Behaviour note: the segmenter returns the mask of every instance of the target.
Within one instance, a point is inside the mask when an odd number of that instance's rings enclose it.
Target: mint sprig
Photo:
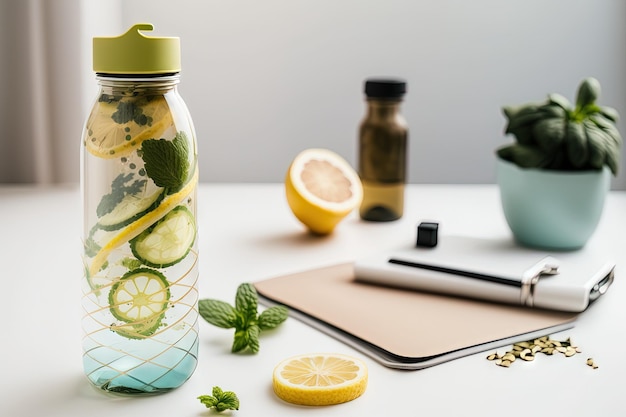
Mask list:
[[[221,412],[229,409],[232,410],[238,410],[240,405],[239,400],[237,396],[234,392],[230,391],[223,391],[220,387],[216,386],[212,388],[212,395],[202,395],[197,397],[203,405],[204,404],[207,408],[215,408],[216,412]]]
[[[145,140],[142,144],[141,153],[147,175],[150,177],[157,186],[165,188],[168,194],[172,194],[178,192],[186,184],[189,174],[190,165],[189,160],[190,151],[188,142],[185,132],[179,131],[173,140],[159,139],[153,139]]]
[[[288,309],[283,306],[273,306],[258,314],[258,295],[253,285],[249,283],[243,283],[238,287],[235,299],[235,306],[219,300],[209,299],[200,300],[198,305],[200,316],[209,323],[221,328],[229,329],[235,328],[234,340],[231,351],[235,353],[243,351],[247,348],[254,353],[259,352],[259,336],[262,331],[272,329],[284,322],[288,316]]]

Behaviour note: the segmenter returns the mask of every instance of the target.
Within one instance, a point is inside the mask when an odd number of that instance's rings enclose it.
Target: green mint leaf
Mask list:
[[[238,287],[234,307],[225,302],[216,300],[199,300],[198,305],[200,316],[213,325],[224,328],[235,328],[234,337],[231,352],[236,353],[249,349],[253,353],[258,353],[260,346],[259,337],[262,330],[273,329],[288,318],[288,309],[283,306],[276,306],[266,309],[262,314],[258,316],[258,295],[253,285],[249,283],[243,283]]]
[[[258,352],[260,348],[259,336],[261,331],[258,325],[253,325],[248,328],[248,346],[250,350],[254,353],[258,353]]]
[[[101,247],[94,238],[94,234],[95,235],[99,229],[99,225],[97,223],[96,226],[92,227],[86,240],[84,243],[84,247],[85,255],[92,257],[96,255],[101,249]]]
[[[198,303],[198,308],[200,316],[208,322],[218,327],[225,328],[232,328],[237,326],[237,312],[231,305],[225,302],[217,300],[208,300],[200,300]]]
[[[86,241],[84,243],[84,251],[86,256],[92,257],[94,256],[100,251],[101,247],[97,244],[93,238],[94,237],[88,237]]]
[[[128,257],[126,257],[121,260],[122,267],[123,266],[129,269],[129,270],[133,270],[138,268],[142,266],[142,262],[139,260],[134,258]]]
[[[249,335],[248,331],[243,329],[238,329],[240,330],[236,330],[231,350],[232,353],[237,353],[242,351],[249,346]]]
[[[230,391],[224,392],[221,400],[216,406],[216,411],[221,412],[228,409],[233,410],[239,410],[239,400],[237,396],[234,392]]]
[[[113,211],[118,204],[123,200],[126,195],[135,195],[139,193],[144,189],[147,182],[146,180],[136,180],[129,185],[126,184],[133,179],[134,174],[134,173],[120,174],[112,181],[111,188],[111,193],[103,195],[96,209],[96,213],[99,218]]]
[[[198,397],[197,397],[200,401],[203,404],[208,408],[214,408],[217,403],[218,402],[216,398],[210,395],[202,395]]]
[[[239,400],[237,396],[234,392],[230,391],[223,391],[219,386],[215,386],[212,391],[212,395],[202,395],[197,397],[203,405],[204,404],[207,408],[215,408],[216,412],[221,412],[229,409],[232,410],[238,410],[240,405]]]
[[[581,110],[590,105],[594,104],[600,95],[601,87],[599,81],[594,78],[590,77],[583,80],[579,86],[576,99],[576,104],[577,110]]]
[[[286,320],[288,316],[288,309],[284,306],[274,306],[266,310],[261,313],[258,318],[258,325],[261,330],[265,330],[272,329],[276,327]]]
[[[107,94],[103,94],[98,98],[98,102],[111,103],[115,102],[120,100],[121,98],[120,96],[116,96]]]
[[[249,283],[243,283],[238,287],[236,295],[235,307],[243,316],[247,323],[250,323],[256,320],[257,315],[258,301],[257,303],[258,296],[255,287]]]
[[[142,143],[141,152],[147,174],[154,182],[157,186],[166,188],[168,194],[172,194],[180,190],[187,181],[189,168],[189,154],[190,150],[186,136],[184,132],[178,132],[176,136],[173,140],[159,139],[152,139],[146,140]]]
[[[144,189],[147,182],[146,180],[136,180],[131,184],[125,187],[124,192],[126,194],[130,195],[134,195],[138,194]]]
[[[110,117],[118,124],[124,124],[133,121],[138,125],[143,126],[151,126],[153,119],[150,117],[145,115],[141,106],[145,100],[140,101],[119,101],[116,111]]]
[[[118,103],[117,110],[112,114],[111,118],[117,123],[120,124],[124,124],[129,122],[134,119],[136,111],[141,109],[137,109],[134,103],[130,101],[121,101]]]
[[[233,343],[231,350],[232,353],[236,353],[241,352],[249,348],[252,353],[258,353],[260,346],[259,337],[261,329],[256,325],[252,325],[245,329],[240,329],[236,331]]]

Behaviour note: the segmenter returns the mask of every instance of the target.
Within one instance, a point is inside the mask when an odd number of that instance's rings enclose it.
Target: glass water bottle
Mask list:
[[[179,387],[193,374],[197,363],[198,339],[198,262],[196,208],[196,186],[198,179],[197,153],[194,128],[188,111],[177,90],[180,67],[180,43],[178,38],[147,37],[140,32],[154,29],[149,23],[134,26],[121,37],[95,38],[93,43],[94,67],[99,86],[98,95],[85,125],[81,148],[81,186],[84,208],[83,212],[84,274],[82,289],[83,364],[86,376],[97,387],[107,391],[129,394],[160,393]]]
[[[407,123],[400,111],[400,107],[403,97],[406,92],[406,81],[391,79],[368,79],[365,84],[365,92],[367,99],[367,110],[366,115],[360,125],[359,132],[358,170],[363,186],[363,199],[359,210],[360,216],[363,220],[374,221],[393,221],[402,217],[404,208],[404,190],[406,181],[407,165],[408,130]]]

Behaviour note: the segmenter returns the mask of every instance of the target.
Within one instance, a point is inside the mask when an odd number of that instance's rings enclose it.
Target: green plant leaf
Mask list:
[[[258,295],[253,285],[248,283],[243,283],[238,287],[234,307],[227,303],[216,300],[200,300],[198,303],[200,315],[209,323],[223,328],[235,328],[235,330],[231,352],[236,353],[248,349],[253,353],[258,353],[260,344],[259,337],[262,330],[276,327],[287,318],[287,308],[283,306],[275,306],[266,310],[258,316]]]
[[[589,163],[590,167],[596,169],[600,169],[606,164],[614,175],[617,174],[620,156],[620,146],[610,137],[609,133],[598,126],[590,120],[584,122],[584,129],[589,146],[589,154],[590,152]]]
[[[250,341],[248,329],[239,329],[235,331],[233,343],[231,349],[231,353],[237,353],[242,351],[249,346],[249,339]]]
[[[283,306],[274,306],[267,309],[260,314],[258,318],[258,325],[261,330],[265,330],[272,329],[276,327],[286,320],[288,316],[288,309]]]
[[[230,304],[218,300],[206,299],[198,301],[198,309],[201,317],[208,322],[218,327],[225,328],[231,328],[236,327],[237,321],[237,312]]]
[[[238,287],[235,302],[235,307],[248,322],[255,320],[257,316],[258,302],[258,296],[256,290],[252,284],[244,283]]]
[[[260,343],[259,338],[261,330],[258,325],[253,325],[248,328],[248,346],[253,353],[258,353],[258,352],[260,348]]]
[[[581,110],[588,106],[593,105],[600,96],[601,88],[599,81],[594,78],[590,77],[583,80],[578,89],[576,101],[576,106],[577,110]]]
[[[548,102],[551,104],[561,107],[564,111],[569,112],[572,110],[572,106],[568,99],[561,95],[557,93],[553,93],[548,96]]]
[[[212,395],[202,395],[197,397],[203,405],[204,404],[207,408],[215,408],[216,412],[221,412],[227,410],[238,410],[240,405],[239,399],[235,393],[231,391],[223,391],[220,387],[216,386],[212,388]]]
[[[111,192],[102,196],[101,200],[96,209],[96,213],[99,218],[113,211],[118,204],[123,200],[126,195],[134,195],[140,193],[144,188],[146,184],[146,180],[136,180],[129,184],[128,183],[133,179],[134,175],[133,173],[122,174],[117,176],[112,182],[111,187]]]
[[[614,123],[617,123],[619,119],[619,114],[616,109],[615,109],[611,107],[599,107],[599,113],[604,117]]]
[[[597,169],[601,169],[605,162],[607,151],[605,144],[605,139],[601,130],[595,126],[585,126],[584,131],[589,150],[589,157],[588,164],[590,168]]]
[[[540,109],[540,105],[534,104],[528,104],[515,107],[507,106],[503,107],[503,111],[508,120],[508,123],[505,130],[505,133],[515,135],[517,130],[528,125],[533,123],[543,117],[543,114]]]
[[[143,141],[141,149],[142,158],[144,162],[146,173],[154,182],[157,186],[166,188],[168,194],[172,194],[180,190],[186,183],[189,173],[189,156],[190,148],[185,133],[181,131],[177,133],[173,140],[159,139],[151,139]]]
[[[544,168],[551,162],[551,158],[542,150],[537,147],[515,143],[501,148],[497,150],[497,153],[500,158],[510,161],[523,168]]]
[[[560,146],[561,146],[566,134],[566,127],[567,121],[563,118],[550,118],[540,120],[533,125],[532,131],[537,145],[545,151],[550,153],[555,151]]]
[[[598,169],[606,164],[615,176],[619,165],[623,140],[615,124],[619,117],[617,111],[610,107],[599,106],[596,102],[601,92],[600,82],[591,77],[583,80],[579,85],[574,110],[566,98],[558,94],[550,94],[545,104],[530,103],[519,106],[507,106],[502,108],[508,121],[505,132],[515,135],[517,143],[500,148],[496,151],[499,156],[524,168],[528,167],[556,170],[577,170]]]
[[[567,123],[566,138],[566,147],[569,160],[575,168],[582,168],[587,163],[589,156],[589,152],[587,140],[582,123],[571,121]]]

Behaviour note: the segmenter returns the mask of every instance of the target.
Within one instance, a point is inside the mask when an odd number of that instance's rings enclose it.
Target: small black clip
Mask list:
[[[418,225],[417,232],[417,238],[416,247],[429,247],[431,248],[437,246],[438,237],[438,223],[432,222],[422,222]]]

